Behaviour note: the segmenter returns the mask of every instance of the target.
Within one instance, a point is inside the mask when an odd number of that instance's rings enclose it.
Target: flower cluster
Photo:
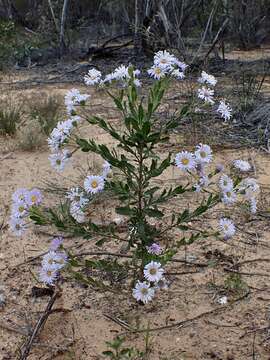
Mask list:
[[[155,290],[161,289],[166,290],[168,287],[168,283],[164,276],[164,270],[159,262],[152,261],[144,266],[144,276],[146,280],[142,282],[138,280],[133,291],[133,296],[137,301],[141,301],[145,304],[152,300],[155,294]]]
[[[106,84],[110,84],[116,81],[120,81],[121,82],[123,86],[127,86],[131,80],[136,87],[140,87],[141,83],[138,77],[140,74],[140,70],[136,69],[131,71],[128,69],[131,67],[127,67],[123,65],[118,66],[113,72],[108,74],[102,80],[102,76],[101,72],[95,69],[94,68],[89,70],[87,75],[84,76],[84,80],[85,84],[89,86],[96,85],[103,86]]]
[[[42,201],[42,196],[41,192],[37,189],[28,190],[24,188],[22,188],[15,191],[12,196],[12,202],[13,200],[10,219],[9,224],[10,228],[16,236],[21,236],[27,227],[27,219],[29,215],[29,209],[33,206],[40,205]]]
[[[68,258],[66,252],[62,249],[62,245],[63,239],[58,237],[53,239],[51,243],[49,251],[43,256],[42,261],[42,265],[39,273],[39,277],[40,281],[48,285],[53,285],[59,275],[60,270],[66,265]]]
[[[101,175],[90,175],[85,178],[84,183],[84,187],[73,187],[67,192],[66,197],[70,202],[70,213],[73,218],[79,223],[83,223],[86,221],[85,210],[90,201],[93,196],[104,189],[106,179],[111,170],[111,165],[106,161],[105,161],[102,168],[103,168]]]
[[[207,166],[213,161],[213,155],[210,146],[205,144],[200,144],[196,146],[194,153],[187,151],[182,151],[176,154],[175,159],[175,165],[181,170],[189,174],[197,180],[193,187],[196,192],[201,192],[211,185],[215,185],[213,180],[215,175],[223,171],[218,180],[218,191],[221,201],[226,205],[230,205],[234,204],[239,200],[248,200],[250,206],[250,210],[252,214],[256,213],[257,205],[256,197],[257,197],[259,190],[259,186],[254,178],[244,178],[239,184],[235,184],[232,178],[223,172],[224,168],[216,168],[213,173],[206,174]],[[220,233],[224,239],[229,239],[235,234],[236,230],[235,226],[231,220],[227,218],[220,219],[218,228]],[[248,172],[251,168],[250,164],[244,160],[235,160],[232,165],[238,170],[242,172]]]
[[[198,98],[202,100],[207,104],[213,105],[215,104],[214,95],[214,87],[216,86],[217,82],[216,78],[212,75],[209,74],[204,71],[202,71],[201,75],[197,81],[203,85],[202,87],[198,89]],[[230,106],[223,100],[221,100],[216,110],[226,122],[228,120],[232,117],[232,110]]]
[[[81,117],[77,115],[75,110],[77,106],[86,104],[84,103],[90,96],[86,94],[80,94],[79,90],[73,89],[68,91],[65,97],[65,103],[67,111],[69,117],[67,120],[58,122],[57,126],[53,130],[50,135],[48,139],[48,145],[52,153],[49,157],[50,162],[53,168],[54,168],[58,171],[62,171],[67,163],[71,157],[70,151],[66,149],[63,149],[64,145],[67,145],[71,137],[73,131],[78,125],[81,121]]]

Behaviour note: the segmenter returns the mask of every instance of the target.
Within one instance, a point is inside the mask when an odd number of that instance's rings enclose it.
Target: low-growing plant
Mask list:
[[[32,151],[37,149],[44,145],[45,139],[39,124],[36,123],[32,121],[25,123],[23,127],[21,127],[20,131],[18,134],[18,146],[21,150],[26,151]]]
[[[239,68],[239,71],[235,74],[234,79],[235,86],[234,87],[235,94],[237,98],[236,105],[237,109],[240,113],[240,114],[244,115],[248,112],[253,109],[257,101],[260,99],[261,95],[262,87],[264,83],[266,75],[266,71],[262,76],[258,76],[255,71],[251,70],[252,69]]]
[[[168,288],[169,284],[165,276],[165,267],[180,250],[202,238],[210,237],[219,237],[227,242],[236,232],[231,207],[239,202],[248,202],[252,213],[256,213],[256,198],[259,188],[255,179],[247,177],[242,180],[242,174],[247,173],[251,170],[250,164],[243,160],[235,160],[227,170],[231,176],[225,173],[225,168],[219,164],[213,165],[213,151],[208,144],[198,144],[193,152],[182,150],[173,156],[170,152],[165,154],[162,147],[169,141],[171,132],[189,112],[217,111],[227,122],[231,116],[231,110],[224,100],[217,102],[215,92],[216,79],[203,71],[198,81],[197,101],[182,105],[175,115],[162,124],[157,121],[157,110],[161,105],[167,90],[174,80],[182,81],[185,77],[186,65],[167,52],[159,51],[154,58],[154,64],[147,73],[155,79],[146,96],[141,93],[140,88],[142,84],[138,77],[141,72],[131,67],[121,66],[102,80],[102,73],[92,68],[85,77],[86,86],[96,85],[102,88],[113,101],[121,117],[121,127],[114,125],[108,120],[92,114],[85,105],[90,96],[73,89],[66,94],[65,102],[69,118],[65,121],[60,122],[50,135],[48,143],[52,153],[49,157],[52,166],[58,171],[62,171],[79,149],[85,153],[92,152],[104,160],[102,174],[86,174],[84,182],[70,189],[59,205],[48,207],[42,205],[42,194],[37,190],[20,189],[13,194],[13,205],[10,226],[17,235],[22,235],[29,225],[29,218],[38,226],[54,226],[60,234],[66,232],[92,241],[98,246],[104,246],[109,241],[113,241],[115,246],[122,246],[116,256],[123,250],[126,255],[124,269],[126,273],[124,286],[128,283],[133,288],[132,295],[138,302],[146,304],[151,301],[159,290]],[[62,238],[56,238],[43,258],[39,278],[45,284],[54,285],[59,279],[60,271],[89,286],[111,290],[111,286],[100,280],[93,270],[102,268],[111,270],[115,267],[120,275],[123,271],[123,265],[114,263],[110,260],[92,259],[66,251]],[[121,216],[120,221],[113,221],[108,224],[98,224],[94,219],[96,201],[105,190],[116,205],[114,210]],[[93,139],[84,139],[78,129],[83,121],[97,127],[113,138],[115,144],[112,148]],[[178,180],[176,185],[166,186],[155,180],[171,167],[175,168],[186,180]],[[195,225],[216,207],[220,209],[224,206],[224,215],[215,226],[205,225],[200,227]],[[178,207],[165,210],[172,199],[177,199]],[[124,235],[117,230],[123,221],[127,229]],[[169,241],[163,242],[164,237]]]
[[[1,101],[0,110],[0,135],[7,135],[12,136],[16,134],[17,129],[19,125],[22,120],[23,111],[21,109],[20,105],[15,103],[14,101],[8,100],[3,100]]]
[[[52,131],[60,120],[62,115],[62,105],[58,96],[50,95],[40,100],[36,99],[29,104],[29,110],[31,119],[35,120],[39,123],[42,130],[46,136],[49,136]]]
[[[107,358],[113,360],[129,360],[127,359],[134,360],[138,360],[143,359],[144,353],[133,347],[123,347],[125,339],[122,337],[116,337],[113,341],[109,342],[106,342],[107,345],[109,349],[103,352],[103,355]]]

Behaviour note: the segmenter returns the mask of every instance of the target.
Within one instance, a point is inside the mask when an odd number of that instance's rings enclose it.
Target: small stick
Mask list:
[[[51,313],[52,308],[57,298],[61,296],[61,294],[59,291],[55,291],[51,298],[50,299],[43,313],[40,317],[35,326],[31,334],[28,339],[24,344],[21,349],[21,354],[19,358],[19,360],[26,360],[28,357],[32,346],[34,342],[36,337],[46,322],[48,318]]]
[[[236,273],[242,275],[251,276],[255,276],[270,277],[270,274],[264,273],[256,273],[242,272],[232,269],[228,268],[224,268],[224,271],[229,272]]]

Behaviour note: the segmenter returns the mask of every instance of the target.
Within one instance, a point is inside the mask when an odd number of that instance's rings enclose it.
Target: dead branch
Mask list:
[[[33,344],[37,336],[45,324],[48,318],[51,313],[52,308],[57,298],[61,296],[61,294],[59,291],[55,291],[53,295],[50,299],[43,313],[40,317],[27,341],[25,342],[21,348],[21,354],[19,358],[19,360],[26,360],[28,357],[31,350]]]
[[[208,57],[209,55],[213,50],[216,44],[219,39],[220,36],[224,30],[227,25],[229,21],[228,17],[227,19],[225,19],[223,23],[219,29],[212,43],[205,56],[204,57],[203,61],[205,61]]]

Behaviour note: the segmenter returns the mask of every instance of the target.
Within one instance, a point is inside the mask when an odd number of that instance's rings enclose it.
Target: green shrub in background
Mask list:
[[[30,117],[38,122],[42,130],[46,136],[49,136],[57,124],[61,117],[61,108],[62,106],[61,101],[58,97],[54,96],[49,96],[41,100],[29,104]]]

